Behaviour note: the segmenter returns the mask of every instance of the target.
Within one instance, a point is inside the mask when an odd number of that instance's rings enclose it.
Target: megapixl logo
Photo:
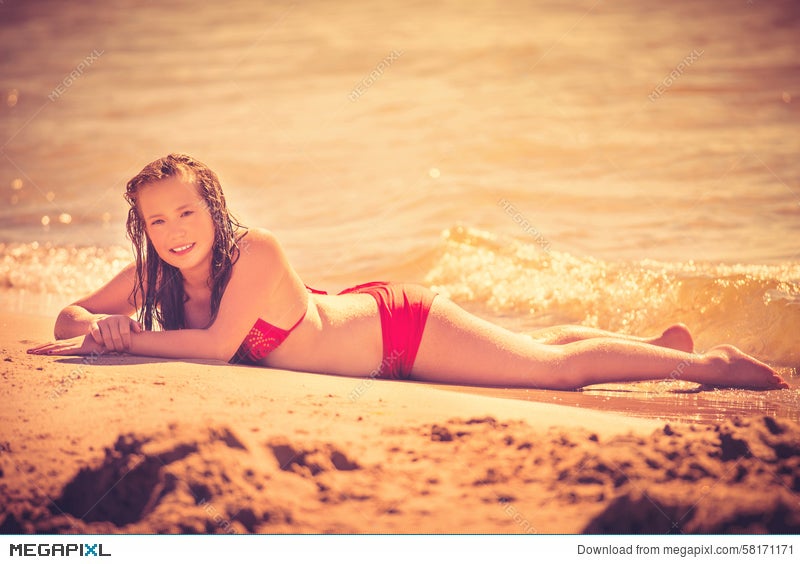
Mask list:
[[[103,551],[103,544],[91,544],[87,543],[77,544],[10,544],[10,556],[96,556],[103,557],[112,555]]]

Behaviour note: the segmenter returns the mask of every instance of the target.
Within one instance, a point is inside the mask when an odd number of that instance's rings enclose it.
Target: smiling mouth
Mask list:
[[[183,255],[187,253],[194,247],[195,243],[189,243],[189,244],[169,249],[171,253],[179,255]]]

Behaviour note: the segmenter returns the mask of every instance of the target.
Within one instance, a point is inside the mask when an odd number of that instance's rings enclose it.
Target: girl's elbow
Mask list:
[[[233,351],[228,347],[221,347],[223,348],[218,348],[215,354],[214,359],[222,362],[229,362],[234,356],[236,351],[234,349]]]
[[[238,343],[235,343],[228,339],[219,338],[211,331],[209,331],[209,345],[207,349],[211,354],[213,360],[217,360],[227,362],[233,357],[238,349]]]
[[[74,325],[74,316],[71,307],[73,306],[69,306],[61,310],[55,321],[53,330],[54,338],[57,340],[66,339],[75,336],[74,331],[70,331],[71,326]]]
[[[54,339],[59,340],[66,338],[63,334],[64,333],[61,322],[61,314],[59,314],[54,324],[53,331]]]

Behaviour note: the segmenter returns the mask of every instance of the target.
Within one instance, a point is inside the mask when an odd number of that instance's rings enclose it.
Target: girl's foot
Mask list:
[[[758,389],[786,389],[790,386],[768,366],[754,358],[747,355],[731,345],[721,345],[711,349],[703,355],[712,368],[712,375],[704,379],[701,383],[721,387],[736,387]]]
[[[686,325],[679,323],[669,327],[664,331],[660,337],[648,341],[648,343],[654,345],[691,353],[694,351],[694,343],[690,331]]]

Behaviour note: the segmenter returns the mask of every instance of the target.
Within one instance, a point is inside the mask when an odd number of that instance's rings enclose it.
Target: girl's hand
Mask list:
[[[90,333],[96,342],[103,345],[107,351],[113,351],[124,352],[129,350],[131,345],[131,332],[138,333],[142,331],[141,325],[136,321],[125,315],[108,315],[92,322],[90,329]]]
[[[31,354],[48,355],[79,356],[95,354],[102,354],[109,351],[101,344],[99,344],[90,334],[78,336],[68,339],[60,340],[38,346],[27,350],[27,353]]]

